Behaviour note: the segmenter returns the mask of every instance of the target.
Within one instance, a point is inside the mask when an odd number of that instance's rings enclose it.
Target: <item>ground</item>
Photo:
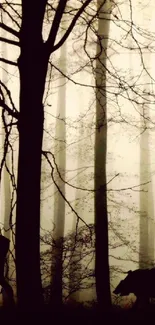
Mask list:
[[[0,309],[0,322],[9,321],[13,324],[18,323],[24,324],[25,322],[28,323],[29,321],[34,322],[45,322],[53,325],[58,324],[65,324],[69,325],[70,324],[74,325],[77,324],[82,325],[82,324],[86,325],[87,324],[91,325],[104,324],[125,324],[130,323],[130,325],[132,321],[139,321],[146,320],[148,324],[149,318],[151,323],[153,318],[155,317],[155,310],[150,309],[146,311],[135,311],[134,309],[128,310],[114,310],[108,313],[102,312],[98,312],[94,309],[89,309],[85,308],[77,309],[66,308],[60,312],[53,311],[49,308],[45,307],[44,311],[36,312],[21,312],[16,309],[8,310]]]

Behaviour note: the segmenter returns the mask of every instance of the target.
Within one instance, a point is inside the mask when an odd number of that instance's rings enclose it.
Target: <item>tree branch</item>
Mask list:
[[[59,2],[54,18],[51,29],[49,35],[49,36],[46,42],[45,41],[45,45],[47,49],[48,55],[49,55],[53,52],[53,48],[54,44],[57,34],[61,20],[61,19],[63,15],[64,11],[67,1],[68,0],[59,0]]]
[[[4,101],[0,99],[0,106],[4,108],[7,112],[8,114],[17,119],[19,118],[19,114],[16,110],[16,112],[11,109],[8,105],[4,103]]]
[[[8,26],[3,23],[0,23],[0,27],[13,35],[19,38],[19,32],[18,32],[12,28]]]
[[[17,46],[20,46],[20,43],[16,41],[11,40],[3,37],[0,37],[0,41],[10,44]]]
[[[71,204],[67,199],[61,190],[56,181],[54,177],[54,168],[48,156],[48,154],[51,154],[51,152],[47,151],[43,151],[42,149],[42,154],[46,159],[48,163],[51,168],[51,175],[53,182],[55,185],[58,191],[64,200],[68,205],[73,213],[76,215],[77,219],[77,220],[81,220],[91,232],[91,230],[89,226],[85,221],[84,219],[80,217]]]
[[[0,58],[0,61],[5,63],[8,64],[15,66],[18,66],[17,63],[10,60],[8,60],[4,58]]]
[[[14,17],[14,15],[13,15],[8,11],[6,10],[6,6],[4,6],[0,4],[0,9],[4,11],[3,12],[7,15],[8,15],[8,16],[14,24],[16,24],[20,30],[20,25],[16,20]],[[15,13],[17,13],[16,11]]]
[[[71,23],[66,32],[63,36],[61,40],[54,46],[53,47],[53,48],[52,52],[56,51],[66,40],[70,34],[74,27],[78,19],[84,10],[89,4],[92,0],[86,0],[85,2],[78,11],[76,15],[74,17]]]

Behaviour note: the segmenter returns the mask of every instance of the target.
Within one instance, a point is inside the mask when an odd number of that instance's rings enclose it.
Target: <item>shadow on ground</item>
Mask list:
[[[8,320],[15,324],[20,322],[22,324],[29,321],[34,321],[44,322],[49,322],[55,325],[60,323],[63,324],[70,324],[74,325],[77,324],[81,325],[94,324],[94,325],[101,324],[132,324],[131,321],[140,321],[144,320],[151,321],[155,316],[155,306],[150,306],[145,310],[138,310],[138,311],[133,308],[129,310],[125,310],[118,308],[113,310],[109,312],[105,312],[99,311],[95,308],[88,308],[81,306],[75,308],[68,306],[64,306],[61,310],[55,311],[57,310],[53,310],[48,306],[43,306],[42,310],[34,311],[35,310],[27,311],[28,310],[22,311],[17,307],[11,308],[0,308],[0,322]]]

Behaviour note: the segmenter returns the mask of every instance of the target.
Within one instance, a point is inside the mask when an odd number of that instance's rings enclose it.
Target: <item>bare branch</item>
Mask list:
[[[5,30],[15,36],[19,38],[19,32],[18,32],[12,28],[8,26],[3,23],[0,23],[0,28],[4,29]]]
[[[49,35],[49,36],[46,42],[45,41],[45,45],[47,49],[48,55],[49,55],[53,52],[54,44],[59,27],[64,11],[67,1],[68,0],[64,0],[62,1],[60,0],[55,14],[51,29]]]
[[[8,105],[4,103],[4,101],[0,99],[0,106],[4,108],[7,112],[8,114],[17,119],[19,118],[19,114],[16,110],[16,112],[11,109]]]
[[[8,111],[9,115],[11,115],[16,118],[17,119],[18,119],[19,113],[15,106],[12,98],[11,93],[7,86],[0,80],[0,86],[1,86],[3,87],[8,97],[12,107],[12,109],[8,108],[10,107],[7,108],[8,104],[7,106],[5,103],[5,99],[6,97],[5,98],[3,91],[2,93],[2,88],[0,87],[1,103],[1,106]],[[14,114],[15,113],[16,113],[16,117],[15,115],[13,116],[12,114],[12,110]],[[5,108],[4,105],[4,103],[5,104]]]
[[[1,5],[0,9],[1,9],[6,13],[13,23],[17,25],[18,27],[19,28],[20,28],[20,24],[15,20],[17,19],[14,19],[14,15],[13,15],[8,11],[7,11],[5,6]]]
[[[14,15],[14,13],[17,17],[18,18],[21,20],[22,18],[19,12],[20,11],[16,9],[16,7],[17,5],[19,9],[19,5],[21,9],[22,4],[16,5],[18,4],[14,3],[10,2],[10,3],[6,0],[5,0],[7,4],[13,12],[13,15],[12,14],[11,12],[11,16],[15,16]]]
[[[0,58],[0,61],[10,65],[17,66],[18,66],[17,63],[10,60],[4,58]]]
[[[75,210],[67,199],[62,192],[55,180],[54,175],[54,167],[53,167],[51,162],[48,156],[49,153],[51,154],[50,152],[46,151],[43,151],[42,149],[42,154],[46,159],[46,160],[51,168],[51,175],[53,182],[57,189],[60,194],[68,205],[73,213],[76,215],[77,219],[82,221],[90,231],[91,233],[91,230],[89,226],[84,220],[85,219],[81,218]]]
[[[59,48],[66,40],[70,34],[74,27],[78,19],[84,10],[89,4],[92,0],[86,0],[86,1],[81,7],[78,11],[76,15],[74,17],[71,23],[66,32],[63,36],[61,40],[54,46],[52,52],[53,52]]]
[[[20,43],[16,41],[12,40],[6,38],[0,37],[0,41],[10,44],[17,46],[20,46]]]

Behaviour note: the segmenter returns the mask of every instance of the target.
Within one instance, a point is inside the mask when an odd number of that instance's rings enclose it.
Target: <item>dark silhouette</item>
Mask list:
[[[2,287],[3,301],[3,305],[8,307],[9,306],[13,306],[14,304],[13,292],[12,288],[6,280],[4,276],[4,268],[7,252],[8,254],[10,240],[5,237],[1,235],[0,236],[0,284]],[[7,300],[6,298],[7,296]]]
[[[138,269],[134,271],[129,270],[127,277],[118,284],[114,291],[115,294],[120,294],[120,296],[125,296],[130,294],[131,293],[136,294],[134,295],[138,298],[137,299],[135,306],[139,306],[139,303],[145,306],[149,305],[149,299],[151,298],[155,298],[155,268],[151,268],[153,269]]]

